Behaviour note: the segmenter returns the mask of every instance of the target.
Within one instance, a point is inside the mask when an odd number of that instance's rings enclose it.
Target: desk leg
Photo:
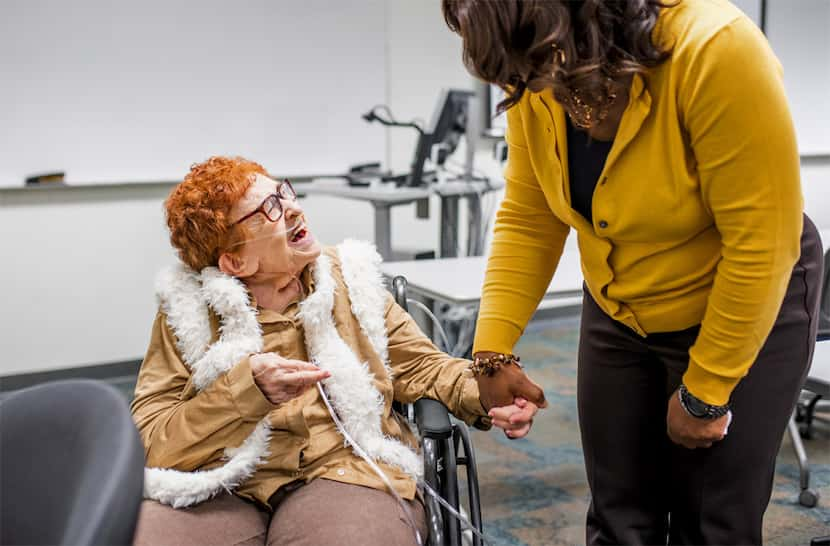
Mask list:
[[[483,242],[482,244],[483,232],[481,197],[478,195],[471,195],[467,197],[468,222],[467,243],[467,256],[481,256],[483,253]]]
[[[392,261],[391,234],[391,209],[388,204],[373,202],[374,212],[374,235],[376,247],[382,258],[386,261]]]
[[[441,241],[440,256],[444,258],[451,257],[457,257],[458,251],[459,196],[443,196],[441,199]]]

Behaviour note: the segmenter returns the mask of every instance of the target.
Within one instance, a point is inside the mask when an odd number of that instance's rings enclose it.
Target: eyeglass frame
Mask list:
[[[262,213],[268,221],[274,223],[279,221],[284,214],[284,209],[281,201],[284,199],[294,201],[297,199],[297,193],[288,179],[284,179],[277,182],[278,185],[275,193],[269,194],[260,204],[257,208],[231,224],[231,226],[235,226],[239,224],[258,213]],[[274,198],[276,199],[274,207],[279,208],[279,214],[274,220],[264,209],[265,204]],[[287,197],[281,194],[282,190],[286,185],[288,187],[292,195]]]

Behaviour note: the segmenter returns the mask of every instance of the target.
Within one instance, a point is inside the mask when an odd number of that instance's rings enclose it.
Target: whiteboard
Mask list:
[[[247,156],[277,174],[343,172],[350,163],[385,158],[385,134],[381,127],[365,123],[359,115],[385,99],[386,59],[385,0],[144,0],[138,3],[103,0],[1,0],[0,13],[0,186],[20,186],[27,175],[56,170],[67,172],[67,182],[82,183],[181,179],[191,164],[215,154]]]

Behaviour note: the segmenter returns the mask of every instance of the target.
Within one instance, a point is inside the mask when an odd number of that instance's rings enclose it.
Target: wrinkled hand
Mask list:
[[[713,443],[721,440],[725,437],[731,418],[731,412],[716,419],[703,419],[694,417],[686,412],[680,403],[676,390],[669,400],[667,416],[667,432],[670,439],[675,443],[690,449],[711,447]]]
[[[274,353],[261,353],[250,356],[249,361],[255,383],[269,401],[276,406],[301,395],[318,382],[330,376],[329,372],[320,369],[311,363],[298,360],[286,359]]]
[[[511,439],[525,438],[533,424],[533,418],[538,410],[538,406],[518,396],[511,405],[491,408],[488,414],[491,417],[493,425],[503,429],[507,437]]]
[[[480,400],[485,410],[495,407],[512,405],[515,398],[522,398],[533,403],[540,408],[546,408],[547,406],[542,388],[530,379],[519,366],[511,365],[503,366],[491,376],[482,375],[476,377],[480,393]]]

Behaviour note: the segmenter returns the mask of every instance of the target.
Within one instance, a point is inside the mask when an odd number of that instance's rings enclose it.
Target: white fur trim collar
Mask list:
[[[311,357],[321,368],[330,372],[332,376],[322,382],[346,430],[363,449],[372,457],[398,467],[415,478],[422,474],[423,465],[414,451],[397,440],[383,434],[381,424],[384,408],[384,400],[373,384],[373,376],[367,364],[360,362],[344,340],[338,335],[331,312],[334,304],[335,283],[331,273],[330,257],[321,256],[314,271],[315,290],[301,305],[300,317],[304,326],[307,348]],[[343,256],[349,256],[348,247],[338,247],[342,265],[347,263],[350,259],[343,260]],[[373,330],[373,326],[361,323],[361,329],[365,332]],[[368,305],[357,316],[370,314],[372,310]],[[357,299],[358,294],[350,294],[351,298]],[[352,263],[344,268],[353,268]],[[355,309],[354,300],[351,309]]]
[[[363,334],[367,337],[381,360],[390,379],[393,375],[388,360],[388,341],[385,322],[385,300],[386,294],[383,277],[380,271],[381,257],[373,245],[362,241],[347,239],[337,246],[344,281],[349,293],[352,313],[357,317]]]
[[[177,347],[193,373],[194,385],[200,391],[226,372],[245,355],[262,351],[262,333],[243,284],[213,268],[207,268],[199,275],[183,266],[161,272],[157,281],[157,292],[160,304],[177,339]],[[310,355],[319,366],[332,374],[324,383],[333,405],[349,434],[374,458],[398,467],[414,477],[422,475],[422,463],[415,452],[396,439],[384,435],[381,428],[384,400],[373,384],[373,377],[366,363],[359,362],[354,353],[337,332],[332,315],[335,287],[330,258],[322,254],[314,266],[315,291],[302,302],[300,314]],[[205,471],[185,472],[160,468],[145,468],[145,497],[179,508],[199,503],[224,490],[230,491],[250,477],[267,456],[270,439],[269,419],[266,415],[240,447],[225,449],[227,463],[221,467]],[[390,375],[384,317],[384,293],[378,266],[380,259],[372,245],[347,239],[337,250],[354,315]],[[212,345],[208,308],[212,308],[221,320],[220,339]]]

